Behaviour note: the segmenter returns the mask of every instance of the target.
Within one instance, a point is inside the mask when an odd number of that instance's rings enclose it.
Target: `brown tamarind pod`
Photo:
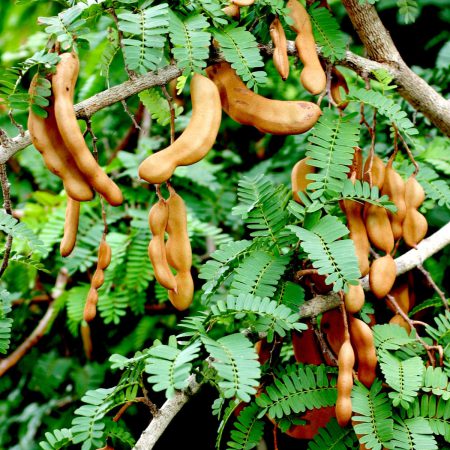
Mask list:
[[[231,3],[231,4],[222,8],[222,10],[224,13],[226,15],[236,20],[239,20],[240,16],[240,7],[237,5],[233,3]]]
[[[250,6],[254,4],[255,0],[231,0],[233,4],[238,5],[236,6],[243,7]]]
[[[401,315],[397,313],[390,319],[389,323],[394,325],[398,325],[405,329],[409,335],[410,331],[411,333],[411,328],[409,324]]]
[[[218,86],[223,109],[232,119],[241,124],[254,126],[262,132],[278,135],[287,135],[304,133],[314,126],[321,114],[320,108],[312,102],[298,101],[284,101],[268,99],[257,94],[246,87],[229,63],[222,62],[206,68],[207,76]]]
[[[111,261],[111,248],[104,238],[103,238],[100,244],[98,252],[98,257],[97,268],[101,270],[102,270],[106,269],[109,265]]]
[[[295,42],[299,57],[302,62],[304,67],[301,73],[300,80],[303,86],[312,94],[319,94],[326,88],[326,75],[320,63],[317,53],[313,32],[309,15],[301,3],[297,0],[289,0],[286,5],[290,10],[289,15],[293,21],[291,27],[297,34]]]
[[[191,273],[190,271],[181,271],[176,274],[175,278],[177,287],[177,292],[169,289],[169,299],[174,307],[179,310],[182,311],[188,308],[191,304],[193,299],[194,289],[194,285]]]
[[[307,411],[298,418],[307,422],[303,425],[294,425],[285,433],[289,436],[296,439],[305,439],[309,440],[314,438],[317,434],[320,428],[324,427],[330,421],[332,417],[335,417],[335,407],[329,407],[315,408]]]
[[[336,417],[339,424],[342,427],[346,426],[350,421],[352,414],[351,392],[353,387],[353,367],[355,363],[355,356],[354,351],[349,338],[342,345],[338,357],[338,367],[339,369],[337,383],[337,388]]]
[[[358,261],[359,269],[361,273],[361,276],[365,276],[369,271],[369,254],[370,246],[365,225],[361,215],[362,205],[354,201],[343,201],[347,219],[347,226],[350,232],[349,237],[353,240],[355,247],[355,251]]]
[[[412,208],[408,208],[406,214],[405,219],[403,223],[403,238],[406,244],[411,247],[416,247],[419,242],[426,236],[428,229],[428,224],[426,218],[416,209]]]
[[[337,68],[333,66],[331,73],[330,94],[334,102],[335,102],[339,109],[344,110],[347,106],[349,102],[342,100],[341,87],[347,95],[349,93],[349,89],[345,78],[341,72]]]
[[[222,112],[219,92],[215,84],[208,78],[196,73],[192,78],[191,82],[192,116],[188,125],[182,134],[168,147],[147,157],[139,166],[139,177],[151,184],[160,184],[166,181],[171,177],[178,166],[184,166],[193,164],[205,157],[212,147],[216,139],[221,122]]]
[[[121,192],[117,185],[105,174],[86,145],[83,135],[78,124],[73,105],[73,100],[75,85],[78,77],[79,67],[79,63],[77,55],[72,52],[70,53],[64,53],[60,55],[60,61],[56,67],[56,72],[52,78],[52,89],[54,96],[54,107],[57,126],[64,142],[67,148],[73,157],[78,168],[89,184],[113,206],[120,205],[123,201],[123,197]]]
[[[74,200],[68,196],[67,201],[64,229],[64,234],[60,244],[60,252],[61,256],[66,257],[70,255],[75,247],[77,235],[79,221],[80,207],[80,202]]]
[[[388,254],[384,256],[374,260],[371,265],[369,275],[369,279],[370,289],[377,298],[384,298],[390,291],[395,282],[397,269],[395,262],[391,255]]]
[[[347,293],[344,294],[345,310],[350,314],[354,314],[360,311],[364,304],[365,300],[365,296],[364,291],[360,283],[357,285],[349,285],[349,289]]]
[[[91,287],[88,293],[88,294],[85,306],[84,311],[83,317],[86,322],[90,322],[91,321],[95,318],[96,314],[96,306],[98,302],[98,294],[97,289]]]
[[[308,329],[301,332],[295,331],[295,330],[291,332],[294,354],[296,361],[301,363],[319,365],[324,362],[321,350],[315,336],[315,333],[310,324],[308,324]]]
[[[297,203],[304,204],[298,195],[298,191],[305,192],[307,187],[313,180],[307,179],[306,175],[316,172],[316,167],[307,164],[308,159],[310,161],[310,157],[306,157],[296,163],[292,169],[291,174],[291,180],[293,196],[294,199]]]
[[[321,324],[321,330],[325,335],[328,343],[334,354],[337,356],[345,340],[345,328],[343,320],[341,311],[338,309],[334,309],[324,313],[322,317]]]
[[[96,289],[98,289],[103,285],[104,281],[104,270],[98,269],[94,272],[94,274],[91,281],[91,286]]]
[[[416,209],[420,207],[425,199],[425,193],[423,188],[417,180],[415,175],[411,175],[408,179],[405,185],[405,201],[407,208],[414,208]]]
[[[375,154],[372,160],[372,166],[369,174],[370,162],[370,156],[366,161],[364,165],[363,180],[369,183],[371,182],[371,186],[377,186],[381,190],[383,186],[384,182],[385,174],[385,166],[382,160]]]
[[[375,205],[369,204],[365,211],[365,225],[368,237],[371,243],[376,247],[386,253],[390,253],[394,247],[394,238],[388,215],[386,209]]]
[[[407,282],[403,282],[392,289],[389,294],[394,298],[401,309],[407,314],[411,309],[410,304],[409,291],[409,287]],[[391,302],[387,302],[387,306],[395,313],[397,312]]]
[[[86,357],[88,360],[92,360],[92,354],[93,350],[92,341],[89,324],[87,323],[82,323],[80,329],[81,338],[82,338],[83,347]]]
[[[365,322],[350,315],[349,318],[349,328],[351,343],[356,354],[358,363],[358,380],[368,388],[370,388],[376,377],[377,359],[372,330]]]
[[[275,67],[283,80],[284,81],[288,78],[290,69],[288,57],[287,52],[287,42],[285,32],[280,20],[276,17],[272,22],[269,29],[274,48],[273,55],[273,62]]]

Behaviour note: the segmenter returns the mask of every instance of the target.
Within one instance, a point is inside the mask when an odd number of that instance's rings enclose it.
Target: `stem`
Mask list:
[[[5,211],[7,215],[13,216],[12,211],[10,196],[10,187],[9,183],[5,164],[0,164],[0,179],[3,196],[3,206]],[[0,279],[6,270],[9,264],[9,260],[11,252],[13,240],[13,236],[10,234],[8,234],[6,240],[5,249],[2,263],[0,267]]]

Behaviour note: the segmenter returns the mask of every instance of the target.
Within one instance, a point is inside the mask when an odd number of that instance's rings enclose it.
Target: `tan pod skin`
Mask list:
[[[403,282],[402,284],[396,286],[390,291],[390,295],[392,295],[403,312],[408,313],[411,308],[409,294],[409,288],[407,282]],[[387,305],[392,312],[397,313],[397,311],[391,302],[387,302]]]
[[[220,97],[217,87],[211,80],[199,74],[194,74],[191,81],[192,117],[187,127],[177,140],[168,147],[151,155],[142,162],[139,167],[139,177],[151,184],[160,184],[168,180],[173,174],[177,166],[184,166],[193,164],[204,158],[214,144],[220,126],[222,113]]]
[[[394,260],[391,255],[388,254],[373,261],[371,267],[370,266],[369,279],[370,289],[375,296],[380,299],[385,297],[391,290],[396,278],[396,265]]]
[[[355,356],[354,351],[349,338],[342,345],[338,357],[338,367],[339,369],[337,383],[337,390],[338,390],[336,406],[336,417],[339,424],[342,427],[346,426],[350,421],[352,414],[351,392],[353,387],[353,367],[355,363]]]
[[[351,340],[351,342],[356,354],[358,362],[358,380],[368,388],[370,388],[376,377],[377,359],[372,330],[366,323],[350,315],[349,318],[349,329]]]
[[[61,59],[56,68],[56,72],[52,78],[52,89],[55,100],[55,115],[57,124],[63,140],[74,159],[78,168],[90,185],[112,205],[117,206],[123,202],[123,197],[121,192],[117,185],[104,173],[89,150],[85,142],[84,138],[77,121],[73,106],[74,91],[79,69],[79,63],[78,58],[75,53],[64,53],[60,55]]]
[[[80,202],[74,200],[68,196],[67,201],[64,230],[64,234],[60,244],[60,253],[62,257],[66,257],[70,255],[75,247],[77,235],[79,221],[80,207]]]
[[[390,253],[394,247],[394,238],[390,222],[385,208],[370,204],[368,204],[365,210],[365,225],[368,237],[371,243],[377,248],[384,251],[386,253]]]
[[[378,156],[374,155],[372,163],[371,174],[371,179],[368,172],[369,168],[370,158],[367,159],[364,165],[363,176],[363,180],[370,183],[372,180],[372,186],[377,186],[381,192],[384,183],[385,173],[385,166],[382,160]]]
[[[263,133],[268,133],[279,135],[301,134],[312,128],[322,114],[320,108],[314,103],[302,101],[284,101],[267,99],[255,93],[246,87],[229,63],[222,62],[206,68],[207,76],[218,86],[223,109],[232,119],[241,124],[254,126]]]
[[[344,110],[347,106],[349,102],[347,101],[343,102],[341,92],[341,87],[347,95],[349,93],[349,89],[345,78],[341,72],[333,66],[331,73],[332,76],[330,86],[330,94],[334,102],[335,102],[339,109]]]
[[[277,16],[272,22],[269,29],[274,48],[273,55],[273,62],[275,67],[283,80],[284,81],[288,78],[290,69],[288,57],[287,52],[287,42],[285,32],[283,27],[280,21]]]
[[[169,291],[169,298],[174,307],[178,310],[182,311],[188,308],[191,304],[193,299],[194,291],[194,285],[192,277],[190,271],[184,272],[179,272],[175,277],[178,292]]]
[[[411,328],[408,322],[399,314],[396,314],[390,319],[389,324],[398,325],[405,329],[409,335],[410,331],[411,333]]]
[[[306,10],[298,0],[289,0],[286,5],[290,10],[289,15],[294,23],[291,27],[297,34],[295,43],[300,59],[303,63],[304,67],[301,73],[300,80],[303,86],[312,94],[319,94],[326,88],[326,75],[321,65],[317,54],[315,41],[309,16]]]
[[[175,278],[171,271],[167,261],[165,242],[165,230],[167,225],[169,214],[168,206],[164,200],[159,200],[151,209],[149,215],[149,224],[152,235],[152,238],[149,244],[148,253],[153,267],[156,280],[165,288],[171,290],[176,290],[177,287]]]
[[[240,16],[240,7],[233,3],[231,3],[231,4],[223,8],[222,7],[222,11],[224,12],[224,14],[234,19],[239,20]]]
[[[349,285],[349,289],[347,293],[344,294],[345,310],[350,314],[354,314],[360,311],[363,306],[365,302],[365,296],[364,291],[360,283],[357,285]]]
[[[411,175],[407,181],[405,187],[405,193],[406,213],[403,225],[403,238],[406,244],[411,247],[416,247],[419,242],[424,238],[428,230],[428,224],[425,217],[417,210],[423,202],[425,198],[425,193],[421,185],[419,184],[414,175]]]
[[[255,0],[232,0],[232,3],[240,7],[243,7],[250,6],[254,4]]]
[[[307,161],[311,158],[306,157],[296,163],[292,169],[291,174],[291,180],[293,196],[294,199],[297,203],[304,204],[298,195],[298,191],[305,192],[308,185],[313,181],[306,178],[307,174],[311,174],[316,172],[316,168],[307,164]]]

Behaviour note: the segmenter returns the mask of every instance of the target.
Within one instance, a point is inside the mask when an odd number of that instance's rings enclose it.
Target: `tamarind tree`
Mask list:
[[[241,449],[450,448],[450,311],[447,298],[450,231],[450,143],[450,70],[449,1],[325,0],[321,1],[245,0],[59,0],[44,2],[23,0],[0,3],[0,178],[4,206],[0,214],[2,264],[0,271],[0,448],[164,449],[169,448]],[[60,69],[66,54],[77,55],[80,65],[74,104]],[[158,227],[149,228],[148,210],[157,203],[163,213]],[[32,124],[41,124],[48,141],[42,148]],[[148,168],[170,174],[154,182]],[[49,149],[62,161],[61,169],[49,161]],[[191,80],[199,76],[207,89],[196,90]],[[72,195],[66,177],[79,177]],[[220,95],[222,114],[210,110]],[[175,222],[173,218],[175,189],[179,196]],[[72,88],[77,76],[74,69],[69,78]]]

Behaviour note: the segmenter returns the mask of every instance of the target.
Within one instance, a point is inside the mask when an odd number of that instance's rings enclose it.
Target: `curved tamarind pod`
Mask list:
[[[358,364],[358,380],[368,388],[370,388],[376,377],[377,359],[372,330],[366,323],[350,315],[349,318],[349,327],[351,342],[357,356]]]
[[[83,317],[86,322],[90,322],[91,321],[95,318],[96,314],[96,306],[98,302],[98,294],[97,289],[91,287],[88,293],[88,294],[84,310]]]
[[[350,314],[354,314],[360,311],[364,304],[365,300],[365,296],[364,291],[360,283],[357,285],[349,285],[349,289],[347,293],[345,293],[344,297],[345,307],[346,311]]]
[[[405,185],[405,201],[407,208],[413,208],[417,209],[422,204],[425,199],[425,193],[423,188],[417,180],[415,176],[411,175],[408,179]]]
[[[370,289],[377,298],[384,298],[391,290],[396,278],[396,265],[394,260],[390,254],[388,254],[373,261],[369,273],[369,281]]]
[[[370,242],[376,247],[384,252],[389,253],[393,250],[394,244],[394,238],[387,212],[385,208],[370,204],[365,211],[365,225]]]
[[[273,58],[273,62],[275,67],[283,80],[284,81],[288,78],[290,69],[288,57],[287,52],[287,42],[285,32],[280,20],[276,17],[272,22],[269,29],[271,38],[274,46]]]
[[[168,294],[171,302],[176,309],[182,311],[188,308],[192,302],[194,291],[194,285],[191,273],[188,271],[183,272],[179,271],[175,277],[177,288],[177,292],[170,290]]]
[[[97,290],[103,285],[104,281],[104,270],[99,270],[97,269],[94,273],[94,274],[91,281],[91,286]]]
[[[278,135],[287,135],[304,133],[314,126],[321,114],[320,108],[314,103],[302,101],[284,101],[267,99],[249,90],[232,68],[229,63],[222,62],[206,68],[207,75],[218,87],[223,108],[230,117],[237,122],[244,125],[252,125],[262,132]]]
[[[224,14],[236,20],[239,20],[240,14],[240,7],[237,5],[233,3],[231,3],[231,4],[223,8],[222,7],[222,11],[224,12]]]
[[[292,169],[291,174],[291,180],[293,196],[294,199],[297,203],[304,204],[298,195],[298,191],[305,192],[308,185],[313,181],[306,178],[307,175],[316,172],[316,168],[307,164],[307,162],[311,157],[306,157],[296,163]]]
[[[401,315],[397,313],[390,319],[389,323],[391,324],[398,325],[405,329],[409,335],[410,331],[411,333],[411,328],[409,324]]]
[[[336,406],[336,417],[339,424],[342,428],[347,425],[351,418],[352,412],[351,393],[353,385],[353,375],[352,371],[355,363],[355,356],[354,351],[349,339],[347,339],[342,345],[338,357],[338,367],[339,369],[337,383],[337,390],[338,390]]]
[[[377,186],[381,190],[383,186],[384,182],[385,174],[385,166],[382,160],[375,154],[372,161],[371,176],[370,178],[368,173],[369,168],[370,158],[367,159],[364,165],[363,178],[364,181],[368,182],[372,181],[372,186]]]
[[[349,89],[345,78],[341,72],[337,68],[333,66],[331,73],[332,77],[330,87],[330,94],[333,100],[337,105],[339,109],[344,110],[347,106],[349,102],[347,101],[343,101],[340,89],[341,87],[347,95],[349,93]]]
[[[98,269],[103,270],[107,268],[109,265],[111,261],[111,248],[104,238],[100,243],[98,254],[97,270]]]
[[[52,78],[52,89],[55,101],[54,106],[57,125],[62,138],[67,148],[73,157],[78,168],[91,186],[108,201],[111,205],[115,206],[120,205],[123,201],[123,197],[119,188],[103,171],[88,148],[86,144],[77,121],[73,106],[73,100],[75,85],[77,80],[79,68],[79,63],[78,58],[75,53],[64,53],[60,55],[61,59],[56,68],[56,72]]]
[[[60,244],[60,253],[62,257],[66,257],[70,255],[76,243],[77,233],[78,229],[80,208],[80,202],[74,200],[68,196],[67,201],[64,229],[64,234]]]
[[[337,357],[343,344],[345,340],[345,328],[341,312],[337,308],[326,312],[323,314],[321,322],[321,330],[325,335],[328,343],[333,352]]]
[[[152,184],[160,184],[168,180],[178,166],[184,166],[193,164],[205,157],[215,142],[220,125],[222,113],[219,92],[215,84],[208,78],[196,73],[193,77],[190,85],[192,104],[192,117],[187,127],[178,139],[168,147],[147,157],[139,166],[139,177]]]
[[[300,80],[303,86],[312,94],[318,94],[324,90],[326,86],[326,75],[321,65],[317,54],[315,42],[309,15],[301,3],[297,0],[289,0],[286,5],[290,10],[289,15],[294,23],[290,26],[297,34],[295,42],[299,57],[303,63],[304,67],[301,73]]]
[[[424,238],[428,230],[428,224],[426,218],[416,209],[412,208],[408,208],[406,214],[405,219],[403,223],[403,238],[406,244],[411,247],[416,247],[419,242]]]

